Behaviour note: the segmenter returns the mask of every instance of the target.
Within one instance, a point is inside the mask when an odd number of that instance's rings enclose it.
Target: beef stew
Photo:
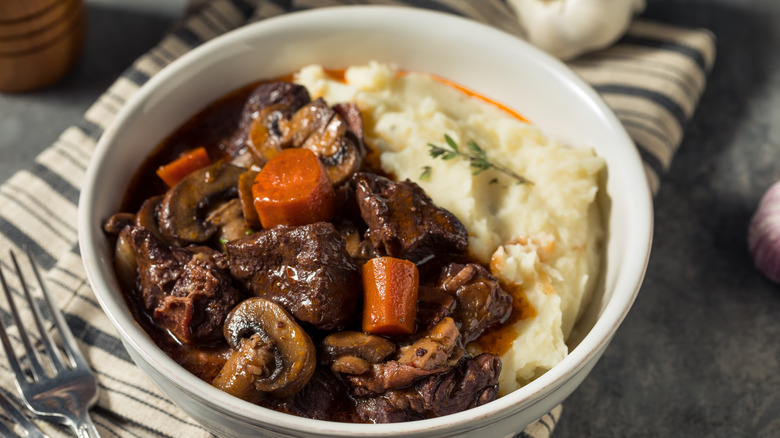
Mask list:
[[[105,221],[105,231],[116,238],[115,262],[117,274],[134,317],[161,348],[188,371],[230,394],[271,409],[305,417],[334,421],[379,423],[415,420],[451,414],[490,402],[497,397],[501,361],[495,353],[469,354],[465,346],[508,319],[513,310],[513,298],[486,268],[468,256],[468,232],[455,215],[437,206],[414,181],[395,181],[370,164],[359,111],[353,103],[330,106],[321,99],[311,100],[306,88],[282,80],[251,85],[223,98],[186,123],[147,160],[128,191],[123,210]],[[320,211],[327,202],[334,213],[302,224],[281,222],[265,227],[256,207],[264,194],[255,192],[258,178],[289,149],[311,150],[323,172],[328,195],[318,187],[298,195],[300,177],[273,179],[292,194],[294,211]],[[411,312],[411,333],[379,332],[365,325],[365,293],[380,294],[379,298],[396,304],[395,295],[410,293],[406,282],[392,280],[400,271],[390,269],[372,277],[371,293],[364,285],[366,263],[380,257],[411,263],[416,273]],[[182,153],[203,146],[211,163],[193,170],[169,187],[155,175],[156,168],[182,158]]]

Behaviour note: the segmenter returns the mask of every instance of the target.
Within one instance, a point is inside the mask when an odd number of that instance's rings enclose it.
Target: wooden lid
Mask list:
[[[85,6],[83,0],[0,0],[0,91],[24,91],[42,87],[52,83],[64,75],[74,63],[83,45],[85,25]]]
[[[19,21],[35,20],[37,16],[43,15],[47,14],[49,9],[55,7],[58,3],[62,3],[62,0],[3,0],[0,4],[0,26]]]

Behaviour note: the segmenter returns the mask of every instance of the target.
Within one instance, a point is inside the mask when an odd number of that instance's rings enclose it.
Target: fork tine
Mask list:
[[[58,307],[54,306],[50,295],[40,275],[37,264],[31,253],[26,250],[27,256],[43,296],[44,301],[49,309],[55,329],[59,332],[62,339],[62,345],[73,365],[79,366],[86,365],[86,361],[80,349],[78,348],[76,340],[62,314]]]
[[[13,431],[6,426],[2,423],[0,423],[0,436],[8,437],[12,437],[14,435]]]
[[[14,265],[24,293],[27,300],[40,336],[40,341],[43,343],[44,349],[57,373],[61,372],[65,369],[59,353],[49,332],[44,326],[41,311],[38,305],[32,297],[23,274],[16,259],[14,252],[10,251],[11,258]],[[53,307],[47,302],[50,312]],[[22,327],[18,328],[22,331]]]
[[[41,430],[20,411],[0,392],[0,409],[4,411],[7,415],[27,432],[26,438],[45,438],[45,436]],[[14,433],[2,423],[0,423],[0,436],[9,437],[14,436]]]
[[[6,332],[4,324],[0,320],[0,339],[2,342],[9,363],[14,373],[17,382],[26,382],[26,377],[22,370],[11,345],[10,340]],[[2,273],[2,269],[0,269],[0,283],[1,283],[7,298],[10,300],[10,294],[8,286]]]
[[[45,376],[45,373],[40,362],[38,355],[31,343],[22,322],[10,289],[0,269],[0,280],[2,283],[3,289],[16,325],[18,329],[20,339],[26,352],[34,378],[39,379]],[[3,342],[9,362],[15,371],[18,384],[22,384],[28,381],[22,370],[17,358],[8,338],[6,331],[3,328]]]

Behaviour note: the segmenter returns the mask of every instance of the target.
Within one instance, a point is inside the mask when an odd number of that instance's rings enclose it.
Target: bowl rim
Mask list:
[[[540,401],[547,392],[563,385],[604,350],[632,306],[643,280],[650,254],[653,223],[652,196],[646,179],[642,177],[632,192],[637,198],[636,228],[648,238],[642,244],[640,256],[621,269],[629,273],[621,277],[633,279],[615,285],[625,289],[612,295],[593,326],[580,342],[561,362],[535,380],[516,391],[487,404],[453,415],[411,422],[386,424],[366,424],[342,423],[298,417],[264,408],[228,395],[190,374],[160,350],[131,317],[123,300],[110,299],[105,292],[113,287],[100,268],[97,239],[100,233],[92,229],[95,200],[93,191],[98,186],[96,177],[101,164],[107,159],[118,131],[116,127],[128,122],[134,112],[148,100],[155,90],[202,57],[246,38],[255,39],[278,28],[301,22],[313,22],[335,18],[365,18],[366,14],[386,20],[415,16],[424,16],[433,22],[457,22],[464,32],[481,32],[516,45],[519,50],[574,85],[601,114],[621,143],[631,147],[621,153],[626,165],[644,172],[639,154],[624,128],[612,111],[594,89],[574,73],[563,63],[520,39],[494,27],[448,13],[400,6],[350,5],[320,8],[284,14],[238,28],[204,43],[178,58],[147,81],[124,105],[99,139],[86,173],[78,208],[78,233],[83,262],[89,282],[104,312],[125,342],[129,342],[137,353],[163,377],[179,387],[192,388],[194,396],[218,401],[225,413],[257,423],[256,417],[273,428],[287,428],[324,435],[362,436],[368,434],[382,436],[412,433],[463,430],[470,429],[469,424],[488,418],[501,419]]]

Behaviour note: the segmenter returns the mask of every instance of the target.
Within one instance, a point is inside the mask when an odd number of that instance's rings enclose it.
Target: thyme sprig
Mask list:
[[[430,143],[428,145],[430,149],[429,153],[432,158],[440,158],[443,160],[451,160],[460,157],[468,160],[469,164],[472,169],[472,175],[477,175],[489,169],[493,169],[506,175],[516,180],[518,184],[533,184],[533,182],[518,174],[507,167],[493,161],[488,158],[487,153],[473,140],[466,141],[466,148],[461,149],[458,145],[449,135],[445,134],[444,138],[449,149]],[[430,169],[427,165],[423,172],[428,178],[430,175]]]
[[[431,176],[432,171],[432,167],[425,165],[427,166],[423,166],[423,170],[419,178],[420,180],[425,181],[429,181]]]

